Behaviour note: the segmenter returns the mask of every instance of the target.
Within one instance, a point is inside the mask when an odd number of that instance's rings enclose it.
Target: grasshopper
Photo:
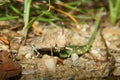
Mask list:
[[[93,43],[98,30],[99,25],[101,18],[102,14],[101,16],[102,9],[101,9],[99,14],[98,15],[96,22],[95,29],[92,34],[89,40],[86,45],[78,46],[80,45],[69,45],[65,47],[63,47],[65,48],[60,51],[60,57],[66,58],[64,57],[69,57],[70,55],[75,53],[76,54],[81,55],[87,52],[91,47]]]

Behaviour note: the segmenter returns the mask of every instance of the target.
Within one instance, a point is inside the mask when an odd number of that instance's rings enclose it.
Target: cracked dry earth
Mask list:
[[[11,43],[16,44],[11,47],[11,51],[14,52],[15,57],[18,63],[21,64],[22,68],[22,74],[19,80],[86,80],[84,79],[91,80],[104,80],[111,80],[118,79],[120,78],[115,76],[120,76],[120,32],[120,27],[117,26],[107,27],[100,29],[99,30],[92,46],[90,50],[86,53],[81,56],[74,54],[65,59],[60,58],[59,56],[54,56],[60,54],[58,53],[53,53],[52,48],[56,46],[56,44],[58,48],[63,47],[66,45],[72,44],[77,45],[82,45],[86,44],[94,30],[94,26],[88,26],[86,23],[84,26],[83,24],[79,34],[75,31],[72,30],[68,28],[57,28],[49,26],[41,26],[39,27],[43,33],[39,36],[33,36],[32,31],[29,35],[31,36],[26,40],[26,45],[20,45],[21,36],[12,35],[14,36],[11,39]],[[1,40],[0,42],[0,50],[8,50],[9,52],[8,45],[5,45]],[[11,33],[7,30],[1,30],[1,34],[6,33]],[[42,48],[46,50],[41,52]],[[38,56],[36,55],[41,54]]]

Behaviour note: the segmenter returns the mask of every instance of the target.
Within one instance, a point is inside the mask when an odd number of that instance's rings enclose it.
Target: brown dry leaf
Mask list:
[[[36,36],[37,34],[38,36],[42,34],[42,31],[38,28],[36,24],[33,24],[32,27]]]
[[[9,41],[5,38],[4,37],[0,37],[0,41],[4,42],[5,44],[9,45]]]
[[[6,51],[0,51],[0,62],[1,60],[0,67],[0,80],[1,80],[1,78],[4,80],[5,80],[11,77],[17,76],[21,73],[21,69],[22,69],[20,64],[19,66],[19,64],[12,61],[9,57],[9,53]],[[3,72],[5,74],[2,74]],[[1,72],[2,70],[2,73]]]

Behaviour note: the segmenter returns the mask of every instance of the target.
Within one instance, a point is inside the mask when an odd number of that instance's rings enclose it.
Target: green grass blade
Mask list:
[[[26,37],[27,35],[28,30],[29,28],[28,24],[30,11],[30,5],[32,1],[33,0],[25,0],[24,3],[24,23],[23,32],[23,36]]]
[[[26,37],[28,30],[36,20],[37,20],[44,15],[44,14],[48,11],[44,12],[38,16],[34,18],[32,18],[32,20],[27,24],[26,28],[26,32],[24,33],[26,33],[25,37]]]
[[[61,19],[50,12],[48,10],[46,13],[46,10],[41,7],[37,5],[33,5],[33,7],[37,10],[38,10],[43,13],[45,12],[45,17],[46,16],[49,18],[58,20],[62,20]]]
[[[18,19],[20,17],[18,16],[8,16],[4,17],[0,17],[0,21],[5,21],[9,20]]]
[[[102,15],[100,13],[104,10],[102,9],[101,9],[99,14],[97,18],[97,22],[96,23],[94,33],[93,31],[92,35],[87,44],[87,45],[89,49],[92,44],[97,33],[99,25],[101,18]]]
[[[13,11],[21,16],[23,16],[23,14],[16,8],[11,4],[10,7]]]

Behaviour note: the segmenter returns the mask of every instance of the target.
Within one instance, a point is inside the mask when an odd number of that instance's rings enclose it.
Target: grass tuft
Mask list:
[[[115,25],[117,20],[120,13],[120,9],[119,11],[120,7],[120,0],[116,0],[115,5],[113,4],[112,0],[109,0],[109,4],[110,14],[110,21],[112,25]]]

